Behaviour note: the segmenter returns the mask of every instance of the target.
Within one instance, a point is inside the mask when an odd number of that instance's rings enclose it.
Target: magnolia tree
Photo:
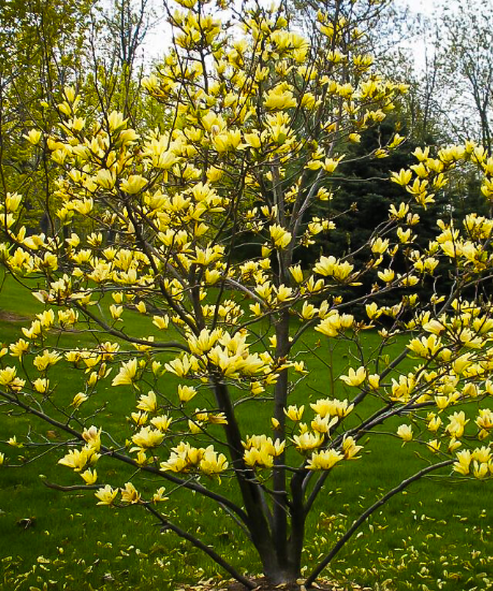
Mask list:
[[[295,582],[300,578],[306,521],[327,481],[337,481],[340,465],[357,468],[366,456],[361,443],[390,421],[389,443],[415,445],[428,462],[366,509],[303,579],[308,588],[372,512],[412,482],[436,470],[483,479],[493,475],[490,438],[493,412],[477,404],[493,393],[492,308],[482,288],[493,267],[491,248],[492,220],[471,213],[455,228],[444,210],[431,243],[419,242],[420,217],[446,183],[448,171],[473,165],[482,173],[484,198],[493,197],[493,161],[475,144],[438,150],[416,149],[417,164],[390,177],[402,188],[402,201],[395,203],[365,246],[338,259],[324,249],[324,238],[339,222],[329,211],[339,171],[351,169],[350,147],[368,129],[383,121],[404,89],[374,73],[370,56],[358,54],[359,30],[336,14],[318,14],[322,45],[315,45],[292,30],[281,9],[243,8],[239,14],[225,1],[182,0],[169,14],[174,44],[162,64],[143,86],[160,104],[169,127],[138,135],[118,112],[85,115],[83,99],[68,87],[59,106],[60,134],[45,137],[33,129],[28,138],[35,148],[48,149],[61,171],[49,208],[57,231],[51,236],[29,233],[23,225],[23,196],[7,193],[0,218],[4,237],[0,257],[7,272],[28,285],[37,284],[34,295],[45,307],[15,341],[1,349],[0,396],[4,402],[48,423],[66,436],[57,462],[81,476],[80,487],[91,489],[97,504],[121,508],[134,504],[203,551],[249,589],[256,584],[230,560],[169,516],[167,496],[193,491],[224,510],[233,525],[244,530],[257,553],[265,576],[274,584]],[[327,391],[310,395],[303,380],[316,356],[323,359],[323,349],[313,350],[317,342],[347,342],[351,361],[339,376],[327,360]],[[122,398],[133,400],[133,412],[115,431],[108,422],[108,410],[117,412]],[[93,337],[93,344],[85,347],[61,346],[60,333],[78,331]],[[68,402],[55,386],[60,367],[70,365],[72,390]],[[404,139],[396,134],[368,156],[383,158]],[[368,329],[379,330],[380,346],[371,352],[363,342]],[[135,468],[131,479],[105,467],[111,461]],[[319,256],[306,265],[306,248],[319,244]],[[365,294],[360,283],[367,274],[375,276],[372,288]],[[421,303],[417,294],[423,283],[434,295]],[[403,348],[389,360],[387,350],[398,343]],[[36,440],[33,430],[22,442],[26,448]],[[7,454],[0,456],[4,467],[14,463]],[[395,305],[381,304],[392,292]]]

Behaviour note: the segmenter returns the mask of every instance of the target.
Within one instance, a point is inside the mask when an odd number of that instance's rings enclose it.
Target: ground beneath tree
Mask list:
[[[26,321],[30,319],[29,317],[20,315],[3,309],[0,309],[0,321],[9,322],[19,322]]]
[[[206,581],[201,581],[195,585],[184,585],[175,591],[249,591],[244,585],[232,580],[219,582],[210,579]],[[371,591],[371,587],[364,587],[353,583],[351,587],[339,585],[333,581],[322,579],[313,584],[310,590],[327,591]],[[252,579],[257,585],[253,591],[308,591],[300,580],[300,584],[287,585],[287,584],[274,585],[269,583],[263,578]]]

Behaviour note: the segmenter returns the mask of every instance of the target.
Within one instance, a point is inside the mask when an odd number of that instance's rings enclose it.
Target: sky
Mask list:
[[[146,58],[150,61],[158,58],[162,56],[165,43],[163,43],[163,37],[165,33],[166,26],[164,22],[159,23],[149,31],[145,46]],[[398,4],[408,6],[412,12],[428,16],[432,16],[436,12],[440,2],[436,0],[394,0]],[[424,65],[424,45],[420,42],[409,44],[414,54],[417,67]],[[448,0],[447,5],[450,7],[457,3],[461,0]],[[150,0],[158,7],[159,5],[159,0]],[[266,0],[267,5],[271,3],[271,0]]]
[[[422,13],[431,15],[436,8],[436,3],[431,0],[407,0],[405,3],[414,11]]]
[[[431,17],[440,12],[440,2],[436,0],[395,0],[396,3],[402,6],[407,6],[413,13],[422,15],[426,17]],[[411,49],[414,59],[415,65],[418,70],[424,69],[425,65],[425,55],[426,51],[424,38],[420,37],[404,43],[405,46]],[[458,4],[461,0],[447,0],[447,6],[453,9],[453,6]]]

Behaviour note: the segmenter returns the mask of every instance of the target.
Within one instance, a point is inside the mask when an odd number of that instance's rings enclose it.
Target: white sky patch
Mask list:
[[[438,3],[431,0],[408,0],[404,2],[406,3],[412,11],[416,12],[431,16],[437,11]],[[453,0],[452,0],[451,4],[454,4]]]
[[[442,2],[435,0],[396,0],[397,4],[403,7],[407,7],[414,16],[422,16],[424,21],[422,33],[403,43],[402,46],[410,52],[414,58],[414,63],[416,70],[420,71],[424,70],[428,52],[428,58],[432,59],[432,51],[431,44],[433,40],[434,32],[431,25],[428,30],[425,23],[427,18],[431,20],[441,14],[443,10],[443,6]],[[454,6],[459,6],[460,0],[447,0],[447,8],[454,10]]]
[[[160,18],[151,27],[146,37],[144,46],[146,63],[151,63],[161,59],[164,55],[166,51],[171,45],[172,40],[171,33],[171,27],[167,20],[166,14],[160,0],[151,0]],[[272,2],[272,0],[259,0],[260,7],[269,8],[277,5],[277,2]],[[177,5],[172,5],[172,12],[176,9],[186,12],[186,9]],[[239,6],[239,2],[235,5]]]
[[[145,62],[149,64],[160,60],[171,45],[171,28],[164,15],[162,6],[158,0],[154,0],[154,7],[159,16],[150,28],[144,44]],[[426,17],[433,17],[442,11],[441,2],[436,0],[395,0],[396,4],[408,7],[412,13]],[[427,39],[426,33],[421,37],[417,37],[405,43],[404,47],[410,51],[414,57],[415,66],[419,70],[423,70],[426,59],[426,44],[432,41],[431,33]],[[447,0],[447,8],[459,5],[460,0]],[[260,3],[266,7],[272,4],[271,0],[261,0]]]

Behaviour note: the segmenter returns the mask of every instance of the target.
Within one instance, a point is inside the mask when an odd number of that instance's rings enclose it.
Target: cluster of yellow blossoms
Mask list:
[[[31,401],[42,414],[55,402],[55,365],[67,364],[82,375],[82,383],[64,410],[67,428],[84,425],[108,384],[136,400],[124,430],[101,445],[102,428],[82,428],[80,449],[72,448],[59,462],[77,472],[88,486],[97,483],[96,462],[117,453],[141,470],[194,480],[229,473],[249,482],[261,481],[284,466],[300,475],[330,470],[342,461],[359,459],[361,437],[393,416],[411,417],[396,433],[405,442],[416,442],[450,460],[457,475],[493,476],[490,437],[493,427],[493,412],[479,408],[473,421],[454,406],[493,395],[492,308],[488,301],[466,301],[460,293],[469,286],[477,287],[493,264],[493,219],[472,212],[460,222],[438,220],[436,236],[425,247],[419,240],[420,216],[447,184],[450,173],[466,163],[476,166],[482,175],[481,191],[488,201],[493,197],[493,159],[478,145],[415,150],[416,164],[391,175],[408,199],[391,205],[384,229],[374,232],[360,253],[337,257],[321,248],[312,264],[301,263],[307,248],[335,229],[338,221],[328,208],[339,175],[351,158],[337,149],[359,142],[363,133],[385,120],[405,88],[381,78],[372,69],[372,58],[336,48],[344,29],[320,14],[320,32],[334,47],[326,52],[315,52],[309,41],[291,30],[281,12],[253,10],[244,16],[240,38],[229,39],[226,26],[209,10],[198,10],[196,0],[180,0],[181,9],[170,15],[177,45],[142,86],[160,103],[170,121],[167,129],[133,129],[122,113],[88,114],[74,88],[66,88],[59,109],[61,123],[58,132],[44,136],[35,129],[26,135],[33,146],[42,147],[62,171],[50,204],[56,219],[54,235],[32,234],[23,223],[25,200],[17,193],[6,194],[0,213],[0,228],[6,238],[0,246],[0,262],[14,276],[39,283],[33,295],[45,306],[18,340],[1,350],[0,384],[9,403]],[[307,370],[299,355],[337,341],[351,343],[346,368],[328,367],[330,392],[309,403],[314,416],[303,423],[304,405],[289,404]],[[273,400],[277,403],[268,434],[241,434],[239,404]],[[95,494],[101,504],[145,502],[130,481],[121,490],[105,485]],[[95,339],[92,348],[55,346],[53,334],[89,328]],[[439,288],[429,302],[420,302],[417,288],[425,282],[439,282],[444,264],[456,282],[445,296]],[[360,342],[365,330],[378,327],[383,346],[369,355]],[[405,140],[397,133],[369,155],[383,159]],[[385,359],[384,347],[398,339],[407,334],[402,359]],[[375,279],[369,293],[347,296],[367,275]],[[370,397],[381,406],[366,417],[362,403]],[[306,345],[304,335],[312,328],[321,345]],[[380,294],[396,293],[393,304],[381,303]],[[151,501],[165,500],[161,487]],[[471,436],[482,446],[468,444]]]

